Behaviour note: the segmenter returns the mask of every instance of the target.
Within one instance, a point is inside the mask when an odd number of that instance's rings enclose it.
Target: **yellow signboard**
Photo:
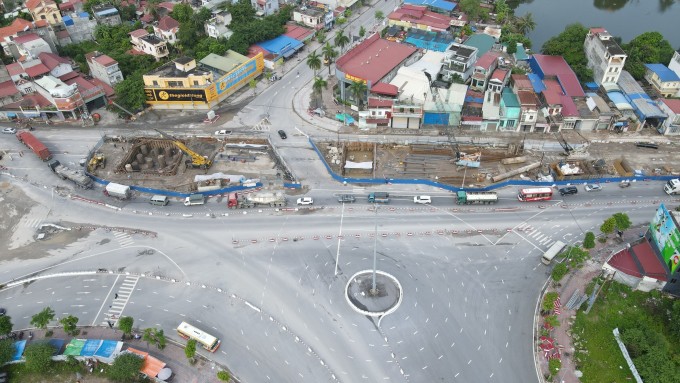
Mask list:
[[[349,80],[353,82],[361,82],[365,84],[367,83],[367,81],[358,77],[353,76],[349,74],[345,74],[345,79]]]

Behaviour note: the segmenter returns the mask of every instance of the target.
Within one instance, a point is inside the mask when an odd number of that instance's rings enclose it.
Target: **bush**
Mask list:
[[[559,320],[556,315],[550,315],[545,318],[545,322],[547,323],[554,328],[557,327],[559,327],[560,323]]]
[[[586,249],[591,249],[595,247],[595,237],[594,233],[590,232],[587,232],[584,239],[583,246]]]
[[[557,299],[559,295],[558,294],[557,292],[550,292],[545,294],[543,299],[542,306],[542,310],[546,312],[552,311],[554,308],[554,303]]]
[[[52,363],[52,357],[56,350],[50,345],[46,343],[32,343],[27,346],[24,352],[25,362],[25,366],[28,371],[39,372],[48,370]]]
[[[217,378],[223,381],[229,381],[230,379],[230,374],[226,371],[219,371],[217,374]]]
[[[553,269],[551,275],[554,281],[558,282],[566,275],[568,271],[568,266],[564,263],[558,263]]]
[[[549,365],[549,369],[551,374],[554,375],[561,369],[561,360],[559,359],[550,359],[548,365]]]
[[[135,382],[142,366],[144,362],[142,358],[134,354],[129,353],[125,354],[122,354],[116,357],[112,365],[108,370],[108,377],[117,382],[127,383]]]

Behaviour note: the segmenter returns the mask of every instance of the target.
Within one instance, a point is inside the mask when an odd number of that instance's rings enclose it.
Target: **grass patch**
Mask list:
[[[663,335],[671,343],[670,355],[677,355],[680,350],[680,345],[669,331],[672,326],[668,313],[674,300],[662,296],[658,292],[646,293],[635,291],[621,284],[611,282],[606,285],[589,314],[579,310],[573,328],[573,341],[576,351],[574,357],[577,369],[581,370],[584,374],[580,381],[584,383],[623,382],[633,380],[632,375],[612,334],[612,330],[618,327],[623,334],[638,329],[648,329]],[[645,382],[664,382],[662,376],[657,376],[655,371],[647,369],[647,373],[642,376]],[[680,369],[677,363],[671,362],[671,370],[676,372],[669,375],[668,370],[658,373],[668,376],[678,376]],[[642,358],[638,359],[633,356],[638,371],[645,362]],[[626,344],[629,351],[636,346]]]
[[[99,369],[104,368],[104,373],[95,370],[91,375],[87,370],[84,364],[75,360],[72,362],[54,362],[48,370],[37,372],[27,371],[24,363],[11,364],[4,367],[12,383],[25,383],[48,382],[69,382],[75,380],[76,373],[83,375],[96,376],[101,378],[105,378],[108,365],[101,363],[99,365]]]

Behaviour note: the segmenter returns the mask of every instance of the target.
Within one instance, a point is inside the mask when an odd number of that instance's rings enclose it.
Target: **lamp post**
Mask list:
[[[377,295],[376,279],[377,261],[377,223],[378,223],[377,219],[378,205],[374,203],[374,241],[373,262],[372,283],[372,287],[370,291],[371,295]]]

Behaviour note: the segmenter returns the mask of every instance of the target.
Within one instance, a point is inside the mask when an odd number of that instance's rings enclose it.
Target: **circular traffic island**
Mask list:
[[[361,314],[374,317],[381,317],[389,314],[395,311],[401,303],[403,298],[401,285],[395,277],[382,271],[376,271],[375,280],[375,291],[373,288],[373,270],[363,270],[354,274],[349,280],[346,286],[345,293],[346,300],[352,309]]]

